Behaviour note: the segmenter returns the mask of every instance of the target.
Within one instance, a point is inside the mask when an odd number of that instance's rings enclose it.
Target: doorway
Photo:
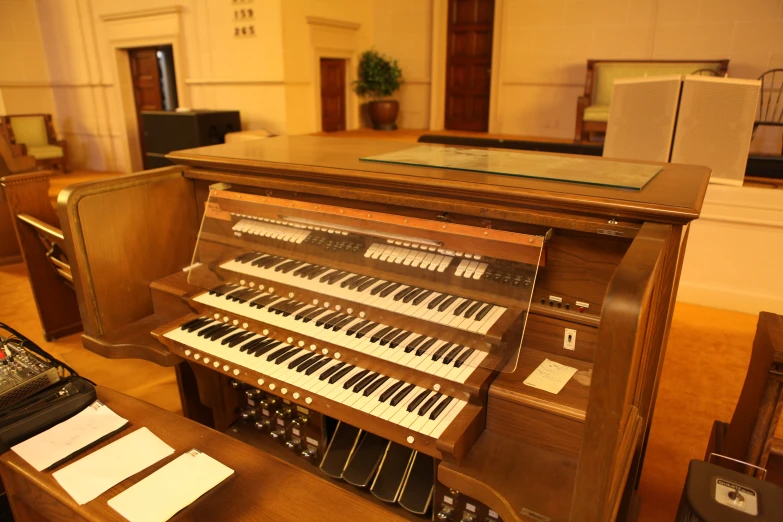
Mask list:
[[[327,132],[341,131],[346,129],[346,59],[320,58],[321,120],[322,131]]]
[[[445,129],[484,132],[488,131],[490,95],[493,30],[495,4],[494,0],[449,0],[448,11],[446,79],[445,114]]]
[[[145,153],[143,124],[141,116],[141,111],[174,111],[178,105],[172,45],[128,49],[135,106],[142,157]]]

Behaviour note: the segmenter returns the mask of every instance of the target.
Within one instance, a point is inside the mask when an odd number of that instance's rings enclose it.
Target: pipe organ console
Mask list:
[[[178,165],[65,189],[59,203],[88,349],[111,358],[135,357],[175,367],[185,415],[313,472],[313,480],[326,480],[388,507],[390,518],[475,522],[633,519],[639,500],[637,489],[689,222],[698,216],[710,171],[706,168],[666,165],[640,190],[425,167],[362,162],[359,158],[406,148],[398,142],[306,137],[285,137],[175,152],[169,156]],[[575,375],[555,394],[528,380],[542,363],[570,368]],[[607,160],[535,154],[541,162],[600,172]],[[350,506],[335,506],[335,520],[350,516]]]

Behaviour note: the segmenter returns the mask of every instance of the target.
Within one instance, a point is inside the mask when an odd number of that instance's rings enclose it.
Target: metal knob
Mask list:
[[[305,426],[306,425],[308,421],[308,417],[303,415],[298,415],[293,421],[292,419],[292,424],[295,426],[300,428]]]
[[[288,449],[293,451],[297,451],[301,444],[301,442],[297,440],[290,440],[285,443],[285,445]]]
[[[249,409],[243,409],[241,412],[241,416],[242,420],[248,420],[254,418],[256,413],[255,409],[251,408],[247,408]]]
[[[474,522],[477,520],[476,519],[475,515],[471,513],[465,512],[462,517],[461,522]]]
[[[264,431],[269,427],[270,423],[269,419],[263,418],[255,423],[255,428],[260,431]]]
[[[453,508],[447,505],[443,505],[437,514],[435,519],[443,521],[448,521],[452,520]]]
[[[310,449],[307,449],[301,452],[301,456],[306,459],[311,461],[315,461],[317,456],[315,451]]]

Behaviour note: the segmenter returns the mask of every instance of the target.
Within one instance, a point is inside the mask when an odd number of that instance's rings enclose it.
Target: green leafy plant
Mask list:
[[[358,67],[358,79],[353,82],[354,91],[357,95],[370,97],[376,100],[389,96],[398,90],[403,82],[401,70],[398,65],[397,61],[379,53],[375,50],[368,50],[361,55]]]

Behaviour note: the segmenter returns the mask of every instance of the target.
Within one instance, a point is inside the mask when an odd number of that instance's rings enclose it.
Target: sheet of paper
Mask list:
[[[50,467],[97,441],[117,431],[127,424],[127,420],[119,416],[109,408],[99,401],[94,403],[76,415],[40,434],[12,447],[12,450],[33,466],[36,470],[41,471]]]
[[[551,360],[546,359],[522,382],[526,385],[555,394],[559,393],[576,372],[576,368],[566,366]]]
[[[123,480],[143,470],[171,454],[175,451],[155,435],[147,427],[143,427],[55,472],[53,476],[79,505],[87,503]]]
[[[108,501],[110,506],[131,522],[164,522],[189,505],[232,474],[233,470],[198,450],[194,449],[177,458],[138,483]]]

